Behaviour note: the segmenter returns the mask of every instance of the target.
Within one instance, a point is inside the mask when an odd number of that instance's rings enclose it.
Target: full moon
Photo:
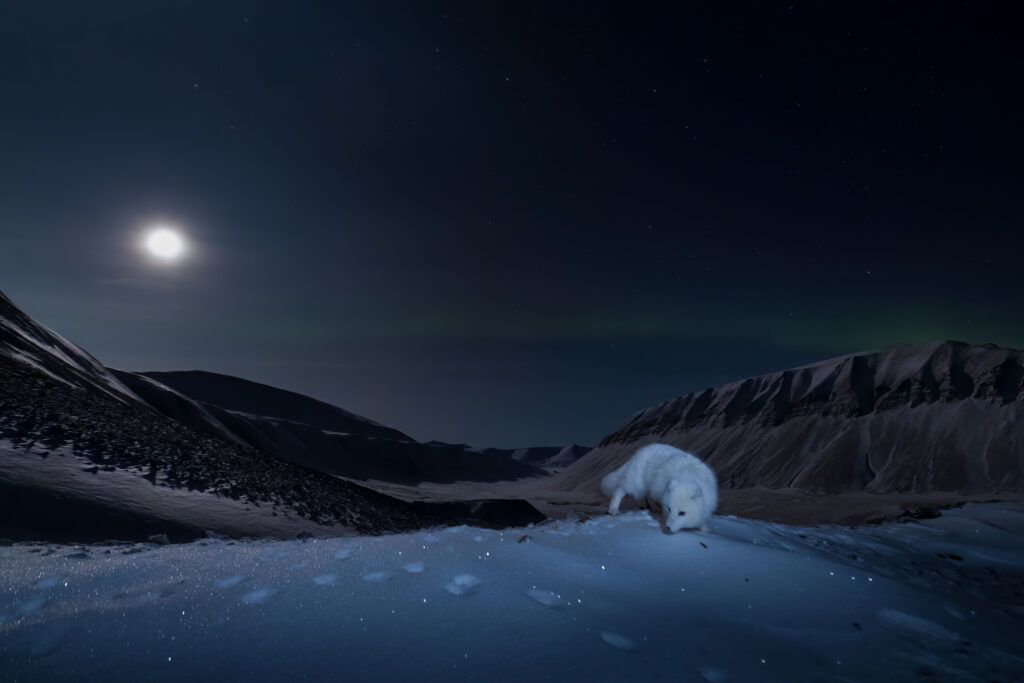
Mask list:
[[[145,249],[153,256],[164,261],[173,261],[177,259],[184,253],[185,243],[180,233],[169,228],[161,227],[152,229],[147,235],[144,241]]]

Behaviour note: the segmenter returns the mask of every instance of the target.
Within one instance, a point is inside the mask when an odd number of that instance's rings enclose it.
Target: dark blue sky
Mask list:
[[[1024,58],[1009,15],[967,3],[680,3],[674,6],[577,3],[4,2],[0,14],[0,286],[15,302],[107,363],[125,369],[203,369],[239,375],[322,398],[420,437],[498,446],[595,441],[640,408],[708,385],[870,347],[947,338],[1024,347],[1020,67]],[[157,219],[178,225],[193,245],[187,260],[157,268],[138,252],[140,231]]]

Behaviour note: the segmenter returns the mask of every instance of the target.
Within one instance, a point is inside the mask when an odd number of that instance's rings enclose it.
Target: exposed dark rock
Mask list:
[[[499,529],[511,527],[520,527],[544,521],[546,517],[527,501],[521,500],[486,500],[470,503],[470,518],[479,525]]]

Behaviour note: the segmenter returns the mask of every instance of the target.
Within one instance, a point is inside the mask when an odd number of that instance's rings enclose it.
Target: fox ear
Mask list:
[[[671,480],[669,485],[671,489],[678,491],[684,495],[691,497],[696,497],[702,494],[699,486],[691,480],[685,480],[681,481],[676,479]]]

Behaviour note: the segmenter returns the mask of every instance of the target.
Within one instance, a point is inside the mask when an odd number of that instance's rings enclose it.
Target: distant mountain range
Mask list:
[[[543,519],[527,499],[551,514],[600,511],[599,480],[644,444],[661,441],[691,451],[709,463],[719,477],[723,508],[768,518],[805,521],[870,519],[888,493],[943,504],[1010,493],[1024,495],[1024,351],[946,341],[857,353],[682,396],[636,413],[592,449],[578,446],[486,450],[432,441],[421,443],[399,431],[312,398],[238,378],[198,371],[133,373],[106,368],[86,352],[30,319],[0,292],[0,537],[79,540],[138,537],[157,532],[185,539],[210,531],[234,535],[287,536],[299,533],[377,533],[464,522],[499,526]],[[385,493],[417,500],[447,501],[410,503]]]
[[[32,320],[0,292],[0,537],[84,540],[139,537],[158,532],[185,539],[209,531],[238,535],[288,536],[297,533],[376,533],[451,523],[503,524],[543,519],[527,503],[512,501],[476,501],[432,505],[400,501],[339,477],[410,483],[476,478],[487,481],[545,475],[542,457],[513,457],[514,450],[480,450],[438,443],[421,444],[400,432],[308,397],[231,377],[199,372],[137,374],[107,369],[85,351]]]
[[[955,492],[963,495],[1024,491],[1024,352],[991,345],[977,346],[948,341],[916,346],[901,346],[853,354],[692,393],[639,412],[601,440],[597,448],[543,484],[551,491],[596,493],[601,476],[621,464],[640,446],[652,442],[668,443],[697,454],[713,468],[723,489],[794,489],[814,494]]]
[[[512,450],[498,449],[474,449],[469,446],[435,442],[420,443],[401,432],[309,397],[234,377],[199,371],[134,373],[112,370],[114,376],[150,405],[168,417],[196,431],[246,445],[283,460],[335,475],[363,481],[373,480],[409,484],[465,480],[490,482],[544,476],[548,459],[557,462],[563,447]]]

